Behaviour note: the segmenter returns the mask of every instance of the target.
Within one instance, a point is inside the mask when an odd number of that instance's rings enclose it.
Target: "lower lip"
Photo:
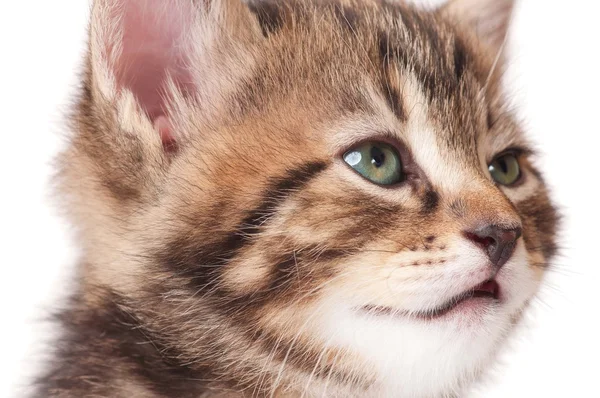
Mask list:
[[[420,318],[430,320],[441,319],[459,316],[462,318],[482,314],[499,303],[498,299],[491,296],[474,296],[463,300],[456,305],[438,314],[431,316],[426,315]]]
[[[498,304],[500,300],[490,295],[484,295],[482,296],[474,296],[463,299],[455,305],[449,308],[431,314],[425,313],[413,313],[406,311],[399,311],[391,308],[371,306],[363,307],[364,311],[371,315],[382,316],[396,318],[407,318],[428,321],[447,320],[453,318],[460,317],[461,319],[470,318],[474,316],[481,315]]]

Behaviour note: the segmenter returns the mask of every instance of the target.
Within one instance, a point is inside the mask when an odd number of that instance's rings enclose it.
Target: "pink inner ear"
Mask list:
[[[174,142],[174,137],[165,102],[165,83],[169,74],[184,93],[193,91],[190,74],[185,68],[186,40],[194,13],[192,1],[139,0],[116,0],[122,2],[123,33],[122,52],[115,67],[115,74],[119,87],[126,87],[131,90],[160,133],[164,144]]]
[[[164,149],[170,152],[176,151],[177,147],[176,139],[174,135],[172,123],[168,117],[163,115],[159,115],[153,120],[155,129],[157,130],[160,136]]]

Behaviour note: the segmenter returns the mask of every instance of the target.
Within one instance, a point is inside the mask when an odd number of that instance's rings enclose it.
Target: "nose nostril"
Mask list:
[[[521,228],[507,228],[496,225],[489,225],[473,230],[464,232],[465,237],[482,248],[486,253],[493,264],[500,267],[506,263],[514,251],[517,239],[521,236]]]
[[[492,237],[486,236],[480,236],[474,233],[466,232],[465,235],[468,239],[484,247],[485,248],[487,248],[495,243],[495,241]]]

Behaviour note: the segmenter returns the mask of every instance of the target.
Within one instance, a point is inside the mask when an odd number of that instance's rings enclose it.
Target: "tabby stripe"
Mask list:
[[[388,103],[388,105],[399,120],[405,122],[407,119],[405,110],[404,110],[400,95],[397,87],[391,83],[390,72],[391,65],[390,58],[390,43],[389,34],[386,32],[379,32],[378,38],[379,48],[379,54],[381,58],[382,70],[382,83],[384,96]]]
[[[454,64],[457,81],[461,80],[465,72],[468,62],[468,58],[467,51],[464,44],[461,39],[455,36],[454,47]]]
[[[541,251],[547,261],[555,255],[558,249],[555,238],[561,218],[559,214],[547,197],[539,196],[534,196],[517,203],[515,205],[524,222],[523,229],[523,237],[525,245],[528,251],[533,252],[539,252]]]
[[[422,209],[422,213],[426,214],[430,214],[434,212],[437,208],[439,204],[439,194],[436,192],[432,190],[428,191],[427,191],[423,198]]]
[[[281,29],[285,23],[283,11],[276,2],[264,1],[251,1],[247,4],[250,11],[255,14],[264,36],[267,37]]]
[[[245,244],[249,237],[259,232],[260,226],[268,221],[273,216],[276,209],[287,197],[302,188],[314,177],[325,169],[327,165],[323,162],[312,162],[293,170],[288,171],[286,176],[275,179],[270,183],[259,206],[247,213],[247,215],[232,234],[232,236],[240,236],[239,243],[236,250]]]
[[[193,369],[189,366],[177,360],[178,352],[171,346],[167,346],[134,316],[131,305],[124,297],[111,290],[98,288],[97,295],[103,299],[93,306],[85,305],[76,298],[72,299],[69,310],[59,314],[57,318],[64,330],[56,350],[56,361],[51,371],[36,381],[38,392],[34,395],[39,397],[60,396],[82,396],[81,393],[90,391],[90,380],[105,386],[106,396],[117,396],[117,388],[112,388],[111,384],[114,380],[114,370],[98,359],[119,361],[126,360],[130,377],[134,377],[153,393],[159,396],[173,396],[178,397],[190,394],[197,396],[202,393],[201,386],[194,380],[211,375],[208,368],[197,366]],[[69,391],[75,395],[65,393]]]
[[[349,7],[340,5],[334,5],[333,11],[335,16],[338,20],[341,26],[349,30],[353,35],[356,31],[359,18],[357,11]]]
[[[269,183],[260,203],[256,208],[247,212],[245,217],[231,232],[221,239],[213,240],[209,237],[198,246],[197,238],[193,236],[180,237],[169,243],[165,251],[159,254],[163,264],[170,268],[175,268],[178,275],[191,278],[190,287],[196,289],[208,286],[213,286],[218,278],[221,266],[227,263],[238,254],[241,249],[249,242],[274,215],[276,208],[292,194],[304,187],[309,181],[326,168],[327,164],[323,162],[312,162],[287,172],[285,176],[274,179]]]

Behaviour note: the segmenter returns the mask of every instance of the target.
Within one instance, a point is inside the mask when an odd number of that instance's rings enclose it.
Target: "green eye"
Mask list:
[[[393,146],[379,142],[367,142],[345,153],[343,157],[344,161],[356,171],[371,182],[382,185],[392,185],[404,180],[404,176],[400,156],[397,151]]]
[[[509,153],[500,156],[494,159],[488,168],[492,177],[497,183],[508,186],[513,184],[519,180],[521,173],[518,160],[515,154]]]

